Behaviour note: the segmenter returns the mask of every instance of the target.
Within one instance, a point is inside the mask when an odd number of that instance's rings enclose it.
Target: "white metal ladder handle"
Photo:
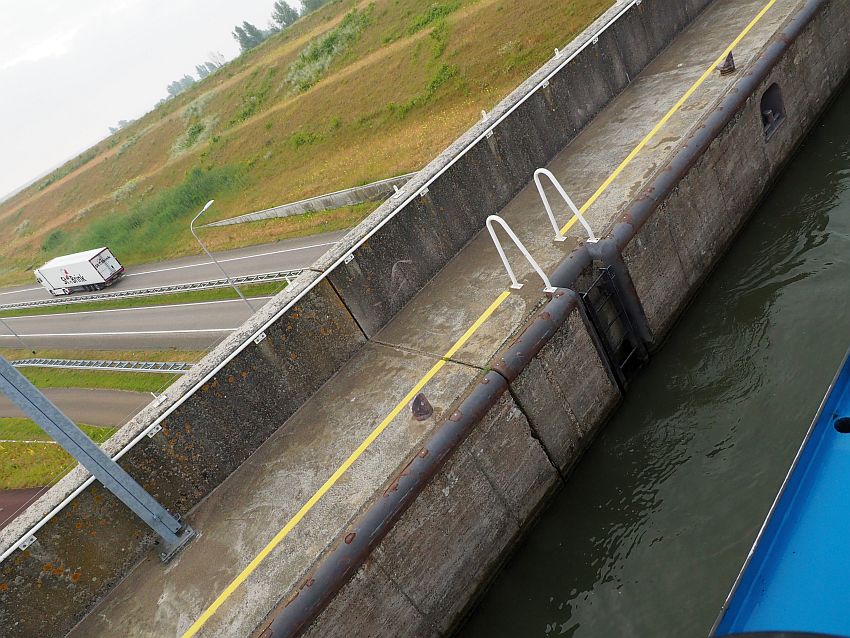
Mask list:
[[[524,285],[519,283],[510,265],[500,242],[497,237],[492,222],[496,222],[504,229],[516,246],[543,281],[545,286],[544,292],[550,293],[555,292],[556,288],[552,286],[550,280],[530,254],[524,245],[515,234],[504,219],[497,215],[489,215],[486,221],[486,225],[492,239],[500,256],[504,266],[512,282],[511,289],[520,289]]]
[[[534,179],[536,186],[556,235],[555,241],[565,241],[566,237],[562,235],[556,221],[550,204],[547,196],[541,184],[540,175],[546,175],[570,209],[585,229],[588,235],[588,241],[594,243],[598,240],[589,224],[555,177],[548,169],[540,168],[535,171],[534,175]]]

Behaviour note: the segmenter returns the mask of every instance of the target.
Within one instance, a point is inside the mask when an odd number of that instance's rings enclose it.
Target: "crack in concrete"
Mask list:
[[[557,474],[562,485],[565,483],[566,478],[553,458],[544,441],[538,431],[531,416],[523,405],[518,395],[514,390],[512,384],[508,382],[508,391],[517,407],[523,415],[528,423],[530,436],[537,441],[547,459]]]
[[[465,361],[443,355],[439,355],[431,351],[419,350],[405,346],[386,342],[375,339],[370,339],[372,343],[392,349],[403,353],[414,354],[427,357],[430,357],[459,365],[479,371],[490,371],[489,367],[478,366]]]

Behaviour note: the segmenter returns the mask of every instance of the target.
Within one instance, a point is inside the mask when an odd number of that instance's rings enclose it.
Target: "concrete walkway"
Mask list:
[[[507,252],[525,287],[494,304],[510,283],[487,233],[478,234],[340,373],[333,378],[188,518],[201,535],[166,568],[154,556],[137,568],[75,630],[73,635],[181,636],[200,616],[205,619],[198,636],[248,636],[354,516],[419,445],[510,336],[542,302],[541,283],[513,249]],[[586,201],[766,3],[752,0],[718,0],[648,68],[549,166],[576,202]],[[727,79],[712,74],[587,212],[587,218],[600,232],[652,176],[744,70],[761,47],[800,3],[791,0],[776,4],[734,51],[740,74]],[[501,213],[547,272],[551,272],[581,237],[579,224],[573,227],[566,242],[557,244],[533,183],[522,191]],[[419,385],[434,407],[434,417],[422,423],[412,419],[404,397]],[[376,438],[331,487],[325,482],[370,435]],[[244,570],[277,533],[282,539],[254,571]],[[208,609],[235,578],[245,578],[214,610]],[[481,327],[465,340],[469,327],[483,316]],[[312,508],[303,507],[317,493],[321,495]],[[559,212],[561,225],[568,219]]]

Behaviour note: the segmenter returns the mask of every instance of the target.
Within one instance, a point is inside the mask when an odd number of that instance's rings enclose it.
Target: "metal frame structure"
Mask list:
[[[124,470],[4,358],[0,356],[0,390],[55,441],[61,446],[164,540],[167,549],[160,556],[166,562],[194,536],[194,531],[165,509]],[[31,543],[34,538],[29,538],[26,545]]]
[[[40,367],[65,369],[98,370],[162,373],[181,373],[186,372],[195,364],[184,362],[125,361],[111,360],[83,360],[36,358],[29,358],[12,361],[11,364],[16,367]]]

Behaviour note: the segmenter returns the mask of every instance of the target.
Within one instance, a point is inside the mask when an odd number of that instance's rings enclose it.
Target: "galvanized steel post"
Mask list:
[[[126,472],[4,358],[0,356],[0,390],[96,478],[159,535],[166,542],[167,550],[160,555],[165,562],[193,537],[193,530],[171,514],[152,497]]]

